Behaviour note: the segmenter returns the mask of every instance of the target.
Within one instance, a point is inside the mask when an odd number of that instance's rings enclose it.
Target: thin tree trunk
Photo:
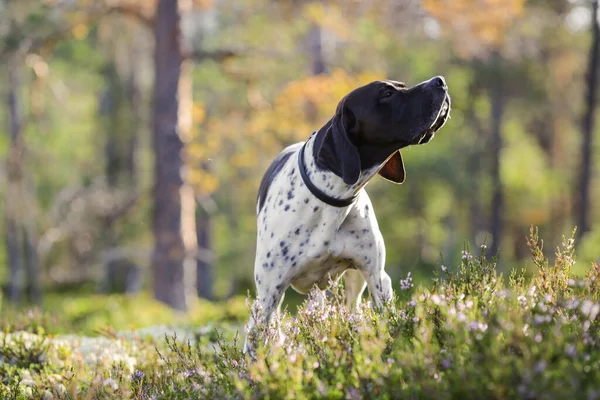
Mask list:
[[[208,256],[212,250],[212,225],[211,216],[204,210],[200,208],[196,210],[196,228],[198,247],[201,253],[197,261],[196,288],[199,297],[209,300],[213,300],[214,270],[214,259]]]
[[[23,287],[23,254],[21,242],[22,230],[18,220],[20,215],[19,208],[18,195],[22,181],[22,148],[21,144],[22,116],[19,98],[20,79],[19,68],[16,57],[12,57],[8,63],[8,90],[7,103],[9,119],[9,134],[10,144],[7,164],[8,186],[5,211],[6,215],[6,243],[9,269],[10,300],[15,303],[21,300]]]
[[[494,76],[492,85],[490,90],[491,116],[491,171],[492,190],[491,213],[491,220],[490,222],[492,241],[489,252],[490,256],[496,256],[499,249],[502,236],[503,192],[503,188],[500,173],[500,157],[502,146],[502,138],[501,131],[505,100],[502,85],[502,81],[500,76]],[[494,62],[497,66],[500,56],[496,56]]]
[[[106,181],[108,189],[112,190],[116,188],[118,184],[119,173],[121,165],[119,154],[119,134],[118,109],[122,106],[119,103],[119,79],[115,64],[110,61],[106,68],[105,81],[107,86],[101,96],[99,111],[101,121],[104,121],[104,125],[106,136],[106,142],[104,148],[105,170]],[[118,264],[117,260],[109,259],[104,267],[104,278],[102,287],[102,291],[106,293],[110,293],[114,291],[116,285]],[[104,218],[103,225],[104,247],[109,248],[114,248],[117,244],[113,218]]]
[[[118,288],[119,262],[121,260],[115,259],[109,259],[106,263],[104,267],[105,272],[103,285],[101,290],[105,293],[122,292],[121,288]],[[104,237],[104,246],[109,249],[117,247],[116,235],[114,225],[114,220],[110,218],[106,218],[103,225]]]
[[[140,51],[134,45],[131,52],[132,56],[131,62],[133,66],[131,72],[129,79],[128,92],[129,101],[131,109],[132,123],[131,136],[128,144],[127,151],[126,169],[128,180],[134,188],[138,186],[137,165],[137,158],[136,158],[142,126],[144,125],[142,110],[142,91],[140,85],[140,79],[138,75]]]
[[[186,256],[184,263],[184,273],[186,285],[186,292],[193,296],[196,294],[195,282],[197,281],[197,261],[189,255],[196,254],[198,246],[196,222],[196,202],[194,190],[188,183],[184,181],[181,187],[180,193],[181,197],[181,230]],[[178,121],[179,131],[179,135],[184,144],[189,142],[193,137],[192,129],[193,125],[193,70],[194,66],[193,62],[189,60],[184,60],[181,65],[181,73],[179,81],[179,92],[178,96],[179,102],[179,117]],[[191,6],[190,2],[185,6]],[[182,169],[186,168],[184,163]]]
[[[22,263],[22,255],[21,251],[19,230],[16,220],[8,215],[6,221],[6,237],[5,244],[6,244],[9,268],[9,298],[11,302],[18,303],[22,296],[22,271],[21,267]]]
[[[130,62],[132,67],[124,79],[117,66],[117,54],[113,54],[113,58],[106,67],[105,74],[106,88],[100,99],[99,113],[106,134],[105,155],[105,173],[107,185],[110,191],[115,191],[120,188],[126,188],[132,193],[136,192],[137,184],[136,153],[139,140],[140,127],[143,125],[141,109],[141,92],[137,75],[139,53],[135,45],[130,42],[122,44],[129,50]],[[141,285],[141,275],[138,265],[130,260],[119,258],[111,258],[106,261],[103,281],[100,289],[105,292],[125,292],[130,293],[138,291]],[[104,248],[117,248],[120,239],[115,228],[119,215],[108,215],[103,219]],[[117,49],[112,49],[116,53],[119,48],[117,44]]]
[[[37,305],[41,305],[42,299],[42,291],[40,283],[40,274],[39,261],[36,248],[37,239],[34,235],[32,228],[27,228],[23,230],[23,241],[25,258],[24,263],[27,280],[27,284],[29,288],[29,298],[31,303]]]
[[[227,219],[229,232],[240,232],[240,223],[239,218],[236,217],[236,210],[238,209],[237,202],[238,198],[236,188],[232,187],[228,193],[230,206],[227,212]],[[231,298],[237,294],[241,285],[243,278],[233,273],[230,280],[230,286],[227,298]],[[229,250],[237,254],[241,246],[239,235],[230,235],[228,245],[230,246]],[[227,153],[231,154],[231,150],[229,148]]]
[[[579,189],[576,214],[578,227],[577,236],[579,238],[590,229],[590,187],[591,177],[593,136],[596,106],[596,90],[598,78],[598,62],[600,43],[600,27],[598,22],[599,4],[598,0],[592,0],[592,41],[589,54],[587,77],[587,89],[585,101],[587,109],[582,122],[582,132],[583,136],[581,152],[581,167],[579,177]]]
[[[180,37],[180,18],[177,0],[159,0],[155,16],[155,49],[154,60],[155,64],[153,118],[153,139],[155,180],[153,190],[154,203],[152,224],[155,244],[152,260],[153,288],[156,299],[178,310],[186,310],[187,306],[184,276],[185,247],[182,235],[182,200],[180,192],[183,184],[181,170],[183,164],[181,156],[183,144],[178,132],[178,87],[181,71],[182,57],[179,45]]]
[[[144,124],[144,120],[142,110],[142,91],[138,74],[140,53],[137,43],[135,41],[131,50],[131,70],[128,85],[128,100],[131,114],[130,127],[130,137],[127,145],[127,149],[125,165],[126,180],[133,191],[137,189],[139,183],[138,174],[137,153],[140,142],[140,137]],[[135,264],[128,272],[125,291],[128,293],[136,293],[141,289],[143,276],[139,265]]]
[[[313,75],[318,75],[327,73],[327,67],[323,51],[323,45],[322,38],[323,32],[321,26],[314,24],[309,32],[308,41],[309,49],[311,56],[311,71]]]
[[[467,97],[469,100],[465,115],[468,121],[468,125],[474,127],[476,139],[471,144],[472,148],[471,153],[467,159],[467,168],[469,172],[469,187],[470,185],[469,207],[471,236],[471,240],[472,244],[477,245],[478,234],[485,229],[485,223],[482,217],[482,204],[480,200],[481,171],[482,167],[481,159],[482,139],[485,133],[480,121],[476,116],[475,111],[477,95],[477,88],[472,86]]]
[[[549,122],[548,130],[550,135],[551,145],[549,152],[550,166],[553,171],[558,171],[564,168],[565,150],[565,136],[559,133],[565,131],[561,127],[562,119],[559,117],[562,100],[556,105],[556,98],[546,117]],[[572,207],[570,204],[571,198],[568,194],[561,193],[552,199],[550,206],[550,214],[549,229],[550,241],[553,249],[560,244],[560,239],[571,213],[570,211]]]
[[[142,119],[140,111],[140,102],[137,98],[140,94],[132,93],[131,103],[133,116],[133,125],[132,130],[128,145],[128,153],[125,168],[126,168],[127,180],[131,185],[132,189],[138,188],[137,164],[136,155],[139,144],[139,125]],[[136,91],[139,89],[131,89]]]

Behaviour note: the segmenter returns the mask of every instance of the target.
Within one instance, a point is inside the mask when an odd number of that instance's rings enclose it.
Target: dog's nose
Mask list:
[[[436,76],[430,80],[430,86],[435,87],[442,87],[442,88],[446,87],[446,83],[444,77],[442,76]]]

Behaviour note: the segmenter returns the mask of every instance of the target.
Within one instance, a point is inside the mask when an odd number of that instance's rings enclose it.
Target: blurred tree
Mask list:
[[[198,245],[195,211],[196,201],[192,187],[188,184],[186,169],[182,152],[192,136],[193,109],[192,86],[191,76],[193,67],[192,60],[201,61],[209,59],[223,61],[236,54],[230,50],[207,51],[203,49],[186,49],[183,43],[181,28],[181,11],[190,12],[194,2],[158,0],[154,21],[155,44],[154,61],[155,68],[153,110],[153,145],[155,157],[155,169],[153,223],[155,247],[152,259],[153,281],[155,297],[176,309],[183,310],[187,309],[186,290],[186,267],[196,254]],[[207,222],[202,228],[210,227]],[[207,239],[203,245],[211,243]]]
[[[177,0],[158,0],[155,17],[155,44],[154,63],[155,69],[153,111],[153,145],[155,156],[155,177],[153,192],[154,202],[152,224],[155,241],[154,252],[152,258],[153,284],[155,298],[179,310],[187,309],[186,291],[184,281],[184,262],[186,258],[186,250],[182,230],[182,204],[181,189],[183,185],[181,152],[183,148],[183,143],[178,131],[179,123],[179,105],[178,90],[183,60],[180,45],[180,16]]]
[[[169,110],[156,105],[150,110],[142,99],[153,90],[152,57],[158,18],[156,1],[127,0],[77,1],[0,1],[0,21],[6,21],[9,9],[16,20],[16,29],[0,23],[0,71],[8,77],[10,55],[18,48],[19,97],[26,152],[22,164],[30,200],[40,203],[26,209],[38,212],[32,219],[43,233],[38,246],[45,284],[111,280],[113,261],[133,259],[146,265],[154,243],[146,222],[152,213],[153,150],[147,130],[155,109],[177,126],[168,135],[155,144],[162,154],[179,154],[180,169],[157,165],[171,186],[163,191],[163,198],[172,195],[174,170],[181,175],[178,197],[170,203],[180,203],[180,239],[184,246],[185,273],[173,275],[166,265],[160,276],[149,270],[160,285],[190,289],[193,284],[201,297],[221,297],[231,285],[244,293],[250,282],[255,239],[255,200],[257,184],[268,163],[285,145],[304,139],[329,118],[340,98],[359,84],[384,77],[405,80],[409,86],[437,74],[446,75],[453,100],[452,119],[431,145],[409,148],[404,152],[409,186],[393,187],[376,179],[368,186],[388,248],[388,262],[393,280],[408,269],[425,274],[438,265],[440,251],[449,262],[459,257],[465,236],[480,244],[495,226],[494,243],[501,244],[502,266],[507,267],[528,252],[522,237],[530,222],[552,231],[549,251],[571,223],[580,192],[581,145],[576,124],[587,112],[580,92],[589,96],[582,66],[590,36],[588,3],[553,0],[520,0],[370,1],[262,0],[178,1],[180,74],[177,84],[177,122],[172,116],[173,91],[169,90]],[[592,232],[586,249],[594,249],[598,216],[590,209],[587,219]],[[117,106],[98,113],[96,95],[104,92]],[[9,131],[0,136],[0,147],[8,154],[12,138]],[[598,191],[597,176],[590,174],[589,198]],[[170,49],[161,61],[172,66],[176,50]],[[242,44],[245,51],[209,50]],[[142,84],[134,95],[131,82],[135,74]],[[196,279],[187,279],[188,267],[193,269],[196,254]],[[22,236],[6,236],[6,240],[18,238],[21,249],[27,245]],[[8,106],[1,125],[10,127]],[[8,195],[1,211],[8,217]],[[218,61],[197,63],[192,67],[191,59]],[[10,259],[8,245],[0,256]],[[182,278],[167,282],[162,276]],[[243,60],[231,56],[243,52]]]
[[[23,194],[23,180],[22,182],[24,144],[22,134],[22,107],[19,100],[20,84],[19,73],[20,67],[17,57],[12,56],[8,66],[8,94],[7,103],[10,126],[7,131],[10,136],[10,147],[7,167],[9,188],[6,201],[6,234],[5,232],[10,278],[10,300],[16,303],[22,298],[22,279],[24,271],[24,255],[22,243],[23,237],[22,225],[23,213],[19,199]]]
[[[187,255],[184,264],[184,272],[187,292],[198,294],[196,282],[200,279],[210,279],[210,275],[205,277],[201,276],[191,280],[194,273],[198,274],[198,248],[197,225],[196,199],[194,191],[187,178],[189,168],[185,160],[185,153],[182,154],[181,174],[184,178],[180,192],[182,201],[182,236]],[[178,114],[178,131],[184,147],[183,151],[193,137],[194,113],[193,83],[194,61],[189,57],[183,57],[181,64],[181,70],[178,88],[179,109]],[[183,15],[192,16],[194,5],[192,1],[180,1],[179,12]],[[180,52],[186,52],[184,25],[182,20],[181,28]]]
[[[449,0],[445,2],[424,1],[423,6],[450,34],[460,57],[471,61],[474,73],[480,75],[474,79],[487,91],[490,108],[489,137],[489,150],[490,162],[489,169],[491,181],[491,193],[489,228],[491,239],[489,255],[495,256],[499,249],[502,237],[504,198],[504,191],[501,176],[501,162],[503,118],[507,100],[507,84],[511,79],[508,74],[508,65],[502,52],[505,47],[508,28],[514,24],[515,19],[523,14],[524,0],[510,0],[502,2],[472,0],[468,1],[456,0]],[[475,226],[479,218],[475,214],[472,222]],[[478,206],[472,206],[471,210],[478,213]]]
[[[103,219],[102,235],[104,240],[103,246],[105,251],[111,251],[117,248],[124,238],[118,236],[116,224],[119,219],[135,205],[138,197],[136,164],[135,159],[137,148],[140,121],[138,116],[140,107],[139,100],[140,91],[136,77],[136,67],[130,68],[129,77],[124,79],[119,72],[112,55],[113,60],[107,62],[104,72],[106,83],[106,87],[101,95],[99,109],[100,114],[106,136],[106,142],[104,147],[107,189],[109,193],[116,193],[119,189],[127,191],[127,196],[131,198],[105,215]],[[104,291],[122,291],[133,292],[140,288],[140,275],[139,268],[130,260],[117,257],[108,257],[105,267]]]
[[[6,167],[7,185],[5,211],[6,235],[5,239],[9,270],[10,301],[17,302],[21,299],[24,283],[28,286],[30,300],[36,304],[40,304],[42,295],[41,280],[37,250],[37,239],[36,222],[37,207],[32,180],[28,175],[26,167],[27,147],[25,137],[25,127],[39,109],[39,96],[34,94],[31,98],[31,106],[28,113],[21,95],[25,92],[23,71],[27,71],[25,61],[29,40],[29,29],[36,28],[42,31],[52,26],[52,19],[44,19],[45,6],[29,2],[19,4],[11,3],[2,4],[4,18],[0,22],[8,27],[3,32],[4,55],[7,60],[6,68],[7,76],[7,111],[9,146]],[[37,77],[47,74],[47,64],[32,59],[31,66]],[[43,78],[36,82],[41,83]]]
[[[581,163],[579,172],[578,191],[576,203],[577,236],[580,238],[590,230],[590,215],[591,211],[590,192],[592,169],[592,162],[593,136],[595,121],[597,93],[600,44],[599,7],[598,0],[591,0],[591,25],[592,40],[590,44],[588,63],[585,100],[586,110],[582,120],[581,126],[583,139],[581,145]]]
[[[139,265],[140,257],[123,251],[126,243],[132,239],[132,231],[122,227],[127,224],[126,218],[132,213],[132,208],[140,205],[141,194],[144,189],[140,187],[140,182],[137,158],[141,141],[140,137],[145,130],[146,122],[143,118],[143,98],[140,76],[143,70],[142,62],[147,58],[145,52],[140,48],[151,39],[144,34],[147,26],[141,26],[120,15],[114,18],[106,18],[98,22],[99,35],[98,39],[101,43],[107,60],[102,72],[106,83],[101,103],[101,109],[106,115],[102,118],[106,141],[104,147],[107,189],[111,193],[125,192],[126,200],[103,217],[103,236],[105,252],[113,255],[105,258],[105,271],[104,286],[105,290],[135,292],[141,288],[142,271]]]
[[[323,45],[323,37],[324,33],[320,25],[316,23],[313,23],[309,31],[308,36],[308,47],[310,51],[311,60],[312,68],[312,73],[315,75],[325,74],[328,70],[325,59]]]
[[[522,78],[523,86],[517,93],[519,97],[513,103],[515,108],[511,111],[514,121],[519,123],[527,134],[518,141],[515,134],[510,140],[510,156],[505,158],[505,166],[516,161],[527,174],[517,173],[516,165],[513,172],[505,175],[509,194],[507,208],[511,225],[515,254],[518,259],[528,256],[529,250],[515,233],[519,231],[526,231],[528,224],[536,224],[545,232],[548,254],[561,243],[563,235],[571,231],[576,213],[572,203],[577,197],[577,172],[580,160],[574,122],[581,117],[579,94],[583,91],[584,71],[580,67],[585,61],[585,32],[573,32],[569,22],[570,15],[580,6],[576,3],[557,0],[546,1],[531,1],[527,3],[526,14],[512,32],[512,53],[519,52],[523,61],[521,66],[528,71]],[[523,159],[519,164],[516,157]],[[526,144],[530,138],[535,141]],[[519,175],[528,179],[519,179]]]
[[[196,277],[196,289],[198,297],[210,300],[214,299],[215,268],[214,245],[213,233],[214,225],[213,221],[214,215],[214,203],[210,196],[198,196],[203,198],[198,201],[196,212],[196,230],[198,250],[197,256]],[[208,165],[203,165],[202,169],[208,172]]]
[[[500,172],[502,144],[502,129],[505,105],[506,105],[505,82],[507,78],[503,73],[505,70],[502,65],[503,60],[500,54],[494,53],[490,60],[490,65],[487,67],[492,69],[491,79],[487,81],[488,87],[491,110],[490,132],[491,136],[490,144],[491,162],[490,171],[492,183],[491,217],[490,224],[490,229],[492,241],[490,248],[490,255],[496,256],[500,247],[503,223],[504,193]]]

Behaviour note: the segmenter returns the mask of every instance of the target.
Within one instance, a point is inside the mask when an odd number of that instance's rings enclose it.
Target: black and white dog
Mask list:
[[[359,304],[364,289],[368,286],[373,305],[378,308],[393,296],[391,281],[384,269],[386,252],[384,243],[369,197],[363,188],[376,173],[388,180],[399,184],[405,181],[405,171],[402,158],[399,150],[407,146],[429,142],[450,116],[450,98],[444,77],[438,76],[411,88],[397,81],[376,81],[353,90],[339,102],[334,117],[306,140],[285,148],[267,169],[260,185],[257,202],[258,227],[255,266],[255,279],[257,297],[249,323],[244,350],[248,352],[252,347],[248,339],[256,324],[265,324],[269,322],[274,311],[278,310],[286,290],[290,285],[297,291],[306,295],[315,284],[322,291],[332,282],[344,276],[346,302],[349,307]]]

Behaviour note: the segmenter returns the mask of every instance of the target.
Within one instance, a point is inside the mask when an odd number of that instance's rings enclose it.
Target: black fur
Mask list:
[[[259,204],[259,212],[261,211],[265,203],[267,196],[268,190],[272,182],[275,177],[281,170],[293,152],[289,152],[284,154],[280,154],[267,169],[262,179],[260,184],[258,193],[257,200]]]
[[[343,179],[346,184],[352,184],[357,181],[361,171],[380,165],[390,158],[395,152],[410,145],[427,143],[441,125],[432,126],[443,103],[447,102],[449,115],[450,101],[443,78],[437,77],[428,81],[409,89],[402,83],[391,81],[370,83],[351,92],[339,102],[335,115],[317,133],[313,150],[313,156],[320,170],[329,170]],[[404,179],[404,166],[399,153],[390,160],[390,168],[382,170],[381,175],[394,182],[401,183]],[[443,125],[445,117],[437,121]]]

